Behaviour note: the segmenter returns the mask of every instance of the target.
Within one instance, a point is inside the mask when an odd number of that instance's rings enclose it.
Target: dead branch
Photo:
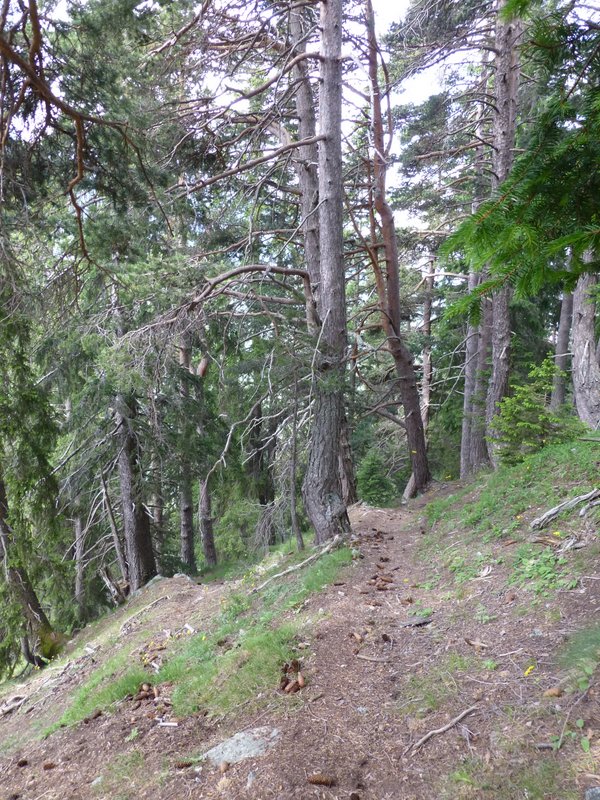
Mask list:
[[[444,733],[459,723],[462,719],[480,709],[479,706],[472,706],[461,713],[444,726],[430,731],[426,734],[413,745],[408,748],[413,750],[413,752],[417,750],[421,747],[431,738],[436,735],[439,735]]]
[[[363,660],[370,662],[379,663],[386,663],[390,661],[390,659],[386,657],[379,657],[364,655],[366,654],[356,653],[356,657]]]
[[[337,535],[323,548],[298,564],[272,576],[258,586],[252,589],[251,592],[253,594],[258,592],[265,588],[268,584],[277,579],[285,576],[299,570],[308,564],[316,560],[332,550],[340,543],[342,537]]]
[[[582,503],[593,500],[600,497],[600,489],[594,489],[588,493],[575,497],[563,502],[547,511],[542,515],[531,522],[530,527],[533,530],[540,529],[544,527],[556,517],[564,511],[569,510]]]

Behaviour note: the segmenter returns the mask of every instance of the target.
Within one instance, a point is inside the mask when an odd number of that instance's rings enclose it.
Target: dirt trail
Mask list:
[[[591,581],[581,593],[561,593],[533,608],[526,593],[509,589],[501,565],[469,581],[460,591],[433,555],[425,561],[420,551],[424,530],[419,504],[409,510],[353,509],[355,544],[362,556],[334,585],[311,597],[302,610],[301,658],[308,686],[296,696],[283,697],[275,685],[257,714],[239,713],[211,723],[201,714],[181,721],[177,728],[157,728],[155,721],[123,704],[113,713],[56,733],[44,741],[26,745],[22,737],[27,708],[0,721],[0,742],[22,736],[0,765],[0,800],[99,800],[207,798],[350,798],[354,800],[415,800],[471,798],[563,800],[582,796],[583,787],[594,784],[595,738],[584,765],[574,747],[554,753],[546,747],[562,726],[575,699],[587,730],[600,729],[600,710],[595,692],[544,699],[543,692],[563,679],[555,664],[555,650],[566,635],[590,618],[600,600],[598,581]],[[233,733],[260,725],[280,728],[283,738],[268,755],[232,766],[225,773],[206,765],[177,769],[177,762],[201,753]],[[179,578],[175,603],[159,601],[149,630],[145,617],[141,644],[167,625],[174,629],[190,621],[197,629],[215,608],[227,585],[205,590]],[[57,712],[90,669],[85,663],[77,670],[65,668],[73,685],[55,690]],[[47,723],[54,712],[52,689],[25,729],[27,736]],[[564,792],[535,794],[537,775],[564,775]],[[475,707],[468,716],[415,751],[414,744],[428,732],[445,726],[460,713]],[[335,782],[329,787],[308,784],[307,777],[318,772]],[[137,608],[130,607],[111,623],[113,634]],[[161,595],[163,583],[151,589]],[[122,774],[110,767],[118,761]],[[141,605],[154,601],[150,593]]]

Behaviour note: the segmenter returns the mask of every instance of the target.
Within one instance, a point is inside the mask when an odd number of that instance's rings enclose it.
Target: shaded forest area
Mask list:
[[[349,531],[347,508],[358,499],[379,505],[423,492],[434,478],[467,478],[482,469],[515,462],[548,443],[582,435],[600,423],[600,366],[596,314],[600,180],[600,15],[585,2],[419,0],[380,37],[372,3],[204,0],[203,4],[104,0],[64,4],[4,1],[0,10],[0,305],[0,672],[9,676],[26,661],[40,666],[59,648],[64,636],[160,574],[190,573],[246,558],[293,535],[300,549],[309,534],[318,545]],[[406,85],[422,86],[423,102],[402,103]]]

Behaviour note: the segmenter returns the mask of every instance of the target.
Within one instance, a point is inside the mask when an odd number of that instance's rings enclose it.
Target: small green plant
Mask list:
[[[492,659],[487,659],[483,661],[483,668],[489,671],[495,671],[498,667],[499,666],[497,662]]]
[[[585,691],[590,687],[592,679],[600,662],[600,626],[590,626],[581,630],[571,637],[560,655],[559,660],[562,666],[569,671],[572,686],[580,691]]]
[[[486,624],[491,622],[496,619],[495,615],[490,614],[484,605],[480,603],[475,611],[474,616],[475,620],[481,624]]]
[[[570,740],[574,742],[578,742],[584,753],[590,753],[591,745],[590,739],[584,731],[585,725],[584,719],[580,718],[575,721],[575,729],[563,731],[561,735],[555,735],[551,737],[551,743],[554,750],[557,751],[562,747],[566,740]]]
[[[502,463],[514,465],[522,461],[526,455],[536,452],[550,443],[571,440],[582,428],[581,423],[573,417],[557,414],[550,410],[548,406],[554,377],[558,371],[550,356],[539,366],[533,366],[528,373],[528,383],[513,387],[511,396],[505,397],[500,403],[498,412],[492,421],[492,438],[498,445],[499,457]]]
[[[387,474],[383,460],[378,452],[370,450],[361,461],[357,471],[357,483],[358,493],[361,499],[372,505],[387,505],[393,500],[396,494],[395,486]]]
[[[130,733],[125,737],[125,741],[128,742],[135,740],[139,735],[139,730],[137,727],[133,727]]]
[[[508,582],[525,586],[531,589],[537,594],[545,595],[551,590],[563,588],[574,588],[577,584],[577,580],[562,573],[562,569],[566,563],[566,559],[556,555],[552,548],[548,547],[537,549],[529,544],[524,544],[517,550],[513,567],[513,574]]]

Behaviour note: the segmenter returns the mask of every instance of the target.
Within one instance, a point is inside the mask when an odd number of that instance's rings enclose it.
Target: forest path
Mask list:
[[[595,580],[579,592],[557,593],[550,601],[533,602],[529,592],[509,586],[509,571],[501,558],[507,543],[496,544],[498,557],[459,584],[447,567],[448,555],[461,536],[441,542],[427,529],[421,510],[426,498],[408,508],[378,509],[357,506],[352,510],[353,543],[361,555],[332,585],[309,597],[295,617],[301,618],[300,651],[307,687],[294,696],[283,695],[275,687],[261,699],[260,711],[244,712],[244,708],[216,720],[197,714],[179,721],[178,727],[157,727],[154,714],[121,703],[114,712],[57,732],[42,742],[17,741],[0,766],[0,800],[121,800],[187,798],[308,798],[364,800],[454,800],[472,798],[562,800],[581,797],[581,787],[593,783],[598,754],[593,734],[591,752],[586,755],[574,740],[556,754],[548,746],[572,716],[583,718],[586,731],[600,730],[600,709],[595,691],[545,698],[544,692],[565,682],[554,656],[564,636],[589,621],[600,598]],[[171,599],[157,603],[154,632],[139,617],[137,652],[144,649],[169,618],[169,628],[180,629],[186,622],[199,629],[233,586],[197,587],[181,577]],[[223,771],[197,760],[199,755],[229,736],[258,726],[277,728],[282,734],[277,746],[263,757],[245,760]],[[5,741],[27,713],[27,709],[0,721],[0,742]],[[440,729],[471,708],[469,715],[415,749],[414,745],[430,731]],[[34,711],[29,733],[48,721],[47,707],[41,717]],[[112,633],[137,611],[129,606],[118,623],[111,621]],[[333,785],[312,785],[307,779],[318,774]],[[547,789],[560,783],[560,794]],[[143,605],[155,600],[149,593]]]

